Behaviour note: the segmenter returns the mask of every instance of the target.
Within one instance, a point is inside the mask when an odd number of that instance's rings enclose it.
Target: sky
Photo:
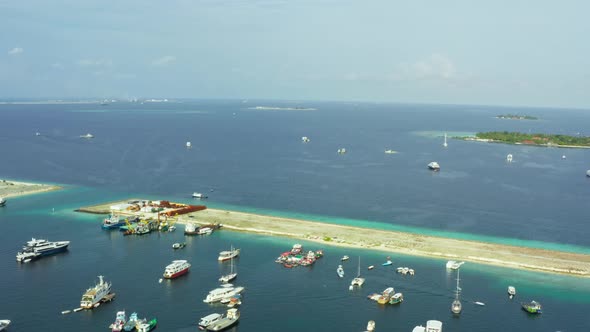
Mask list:
[[[480,1],[464,0],[288,0],[115,0],[0,0],[0,98],[200,98],[326,100],[590,108],[590,1],[511,0]]]

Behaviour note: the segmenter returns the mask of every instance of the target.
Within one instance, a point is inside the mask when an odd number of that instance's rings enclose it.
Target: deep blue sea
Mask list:
[[[209,193],[208,206],[330,222],[578,252],[590,254],[590,228],[589,221],[590,181],[584,174],[590,167],[590,150],[492,144],[449,139],[447,148],[442,147],[444,132],[451,136],[482,131],[500,130],[589,136],[590,111],[580,110],[470,106],[320,102],[187,100],[178,102],[154,103],[0,105],[0,179],[53,183],[66,187],[63,191],[13,198],[0,211],[2,238],[0,246],[0,319],[12,319],[11,331],[107,331],[118,310],[137,311],[141,317],[158,317],[158,331],[196,331],[198,318],[227,308],[201,302],[230,264],[218,264],[217,253],[233,245],[243,250],[236,263],[239,275],[235,283],[246,287],[239,325],[229,331],[364,331],[368,320],[375,320],[378,331],[408,331],[432,318],[443,321],[443,331],[590,331],[586,314],[590,309],[590,280],[467,263],[461,269],[463,313],[455,318],[450,312],[456,275],[445,270],[445,261],[392,254],[393,268],[381,267],[387,253],[300,242],[307,248],[325,250],[325,257],[310,268],[284,269],[273,260],[293,245],[295,240],[221,231],[206,237],[185,238],[182,232],[123,238],[122,233],[100,229],[101,216],[73,212],[77,207],[133,197],[189,202],[194,191]],[[32,237],[72,241],[68,252],[26,264],[17,264],[14,254]],[[116,299],[94,310],[64,315],[60,311],[78,307],[82,293],[96,282],[99,274],[113,283]],[[190,274],[175,280],[158,283],[165,266],[173,259],[187,259],[193,264]],[[402,305],[384,307],[366,299],[367,295],[391,286],[405,295]],[[376,264],[375,270],[362,272],[367,279],[361,290],[349,291],[348,286],[356,271],[356,257],[360,255],[363,267]],[[544,314],[532,317],[520,309],[520,302],[535,299],[544,305]],[[537,116],[537,121],[496,119],[495,115],[510,113]],[[346,277],[340,280],[334,271],[345,253],[353,258],[344,264]],[[255,106],[308,107],[316,110],[254,110]],[[417,271],[414,277],[395,274],[396,266],[410,266]],[[512,301],[505,295],[508,284],[516,286],[518,294]],[[442,171],[433,174],[425,166],[431,161],[438,161]],[[172,242],[187,241],[186,249],[173,251]],[[87,141],[78,136],[89,133],[96,137]],[[347,154],[337,155],[337,148],[346,148]],[[300,137],[308,136],[312,142],[303,144]],[[505,162],[508,153],[515,157],[512,163]],[[398,154],[384,154],[385,149],[397,150]],[[474,301],[486,302],[485,306],[473,305]]]

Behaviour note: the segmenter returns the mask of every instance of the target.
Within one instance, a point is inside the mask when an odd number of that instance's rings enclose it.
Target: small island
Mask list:
[[[496,118],[503,119],[522,120],[538,120],[538,118],[533,116],[525,115],[506,114],[502,114],[504,115],[497,115]]]
[[[521,145],[519,144],[552,147],[575,148],[590,148],[590,137],[584,136],[572,136],[564,135],[542,134],[538,133],[532,134],[523,133],[502,131],[504,132],[494,131],[496,132],[480,132],[475,134],[475,137],[466,137],[465,140],[473,140],[477,141],[490,142],[514,144]]]

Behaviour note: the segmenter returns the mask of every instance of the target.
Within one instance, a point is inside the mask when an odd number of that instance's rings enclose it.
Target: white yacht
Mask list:
[[[9,320],[0,320],[0,331],[4,330],[6,328],[10,325],[11,321]]]
[[[0,207],[5,205],[6,203],[6,199],[2,197],[0,197]]]
[[[465,262],[460,262],[451,260],[446,263],[446,268],[449,269],[456,270],[460,268]]]
[[[197,198],[201,199],[206,198],[208,197],[206,195],[202,193],[194,192],[192,195],[193,198]]]
[[[227,298],[231,298],[231,297],[241,293],[244,289],[244,287],[239,286],[237,287],[222,287],[211,290],[203,302],[208,303],[220,302],[222,299]]]
[[[222,251],[220,252],[218,257],[218,261],[223,261],[232,259],[240,254],[240,249],[235,249],[232,247],[230,251]]]
[[[111,292],[111,283],[104,281],[103,276],[98,276],[100,282],[92,288],[87,289],[83,295],[81,301],[80,307],[84,309],[90,309],[92,308]]]
[[[344,271],[342,265],[338,265],[338,266],[337,270],[336,270],[339,277],[342,278],[344,277]]]
[[[349,288],[351,289],[355,286],[359,286],[360,287],[364,284],[365,280],[365,278],[362,278],[360,274],[360,257],[359,255],[358,266],[357,277],[354,278],[351,282],[351,284]]]
[[[513,298],[516,294],[516,290],[514,286],[508,286],[508,293],[510,298]]]
[[[506,158],[507,162],[511,163],[513,159],[513,155],[512,154],[508,154]]]

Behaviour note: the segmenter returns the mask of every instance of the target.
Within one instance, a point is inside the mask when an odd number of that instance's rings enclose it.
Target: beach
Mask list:
[[[54,185],[32,183],[15,181],[3,179],[0,179],[0,197],[5,197],[3,198],[21,196],[46,192],[63,189],[62,187]]]
[[[310,241],[341,247],[360,248],[382,251],[391,254],[395,253],[459,261],[473,262],[504,267],[570,275],[590,278],[590,255],[526,247],[521,247],[485,242],[463,240],[410,233],[348,226],[312,221],[279,217],[234,211],[207,208],[201,211],[189,213],[173,218],[176,223],[183,224],[189,222],[200,224],[223,224],[222,229],[273,236],[277,236]],[[110,206],[125,203],[127,201],[116,202],[81,208],[75,211],[90,213],[109,213]],[[132,213],[147,217],[158,218],[156,213]]]

